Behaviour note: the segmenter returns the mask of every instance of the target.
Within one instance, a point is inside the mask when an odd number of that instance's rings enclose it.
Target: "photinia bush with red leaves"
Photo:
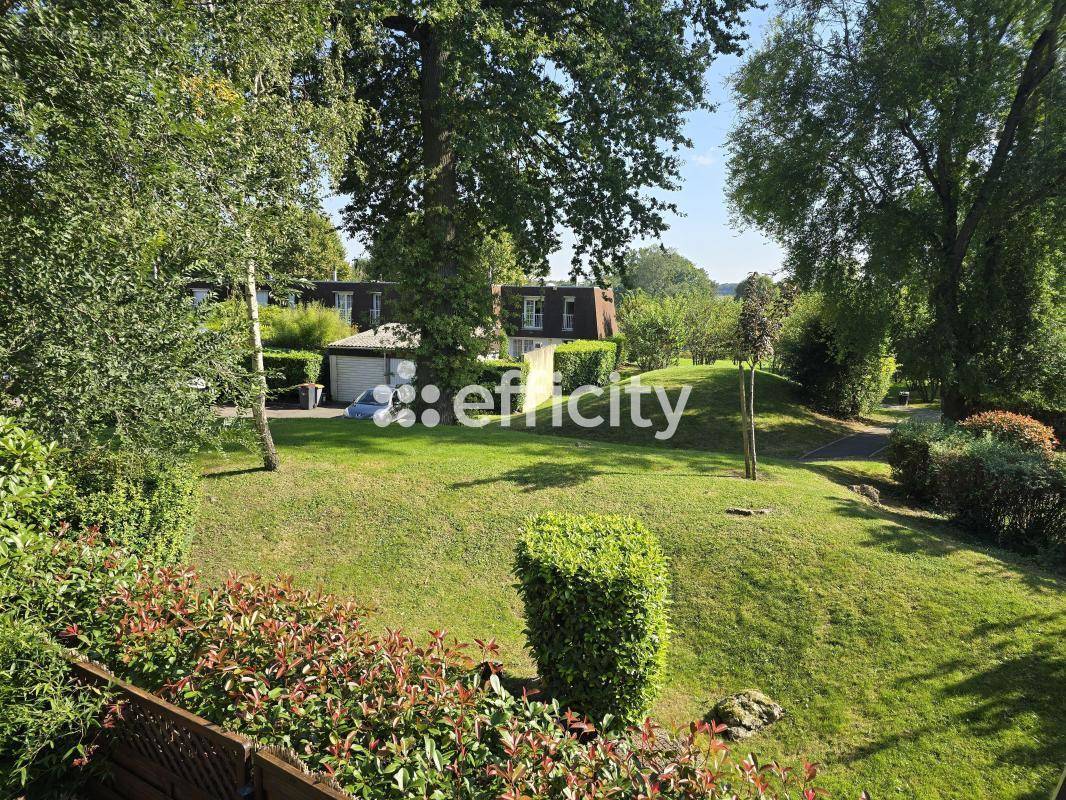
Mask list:
[[[0,605],[44,622],[56,636],[122,676],[226,728],[251,736],[261,744],[291,749],[311,770],[324,772],[354,796],[380,798],[454,798],[517,800],[524,798],[793,798],[810,800],[823,794],[813,786],[816,767],[789,768],[732,753],[713,727],[695,722],[683,736],[670,735],[646,721],[640,728],[598,730],[591,722],[552,704],[510,694],[500,683],[494,642],[454,643],[437,630],[421,645],[399,631],[371,632],[363,609],[320,593],[298,589],[289,581],[232,576],[218,586],[205,585],[189,567],[155,568],[89,535],[81,538],[28,537],[0,540]]]
[[[1052,428],[1029,416],[1005,411],[987,411],[972,415],[960,423],[961,428],[977,435],[987,434],[997,439],[1015,444],[1025,449],[1037,451],[1049,455],[1054,452],[1059,443]]]

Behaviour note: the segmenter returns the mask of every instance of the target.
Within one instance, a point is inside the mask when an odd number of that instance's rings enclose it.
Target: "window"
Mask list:
[[[193,305],[197,305],[209,299],[210,295],[210,290],[202,288],[192,288]]]
[[[524,298],[523,313],[523,328],[530,329],[539,329],[543,328],[543,298],[534,298],[529,297]]]
[[[335,292],[335,308],[338,314],[343,321],[350,325],[352,320],[352,292]]]
[[[539,340],[528,338],[512,338],[510,341],[510,352],[512,356],[516,358],[530,351],[543,347],[543,342]]]
[[[381,315],[381,294],[380,292],[371,293],[370,322],[375,325],[380,321]]]
[[[295,308],[297,304],[297,297],[295,293],[290,293],[287,298],[288,306],[291,308]]]
[[[572,331],[574,328],[575,297],[565,297],[563,303],[563,314],[562,329],[565,331]]]
[[[264,306],[268,305],[269,301],[269,291],[261,289],[256,292],[257,302],[259,306]]]

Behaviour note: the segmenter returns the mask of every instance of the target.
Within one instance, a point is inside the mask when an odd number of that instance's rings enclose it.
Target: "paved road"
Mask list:
[[[863,431],[843,437],[813,450],[800,457],[800,461],[832,461],[850,459],[868,459],[873,457],[887,446],[892,427],[880,426],[871,426]],[[909,413],[912,418],[925,419],[935,419],[939,417],[939,411],[928,409],[917,409]]]

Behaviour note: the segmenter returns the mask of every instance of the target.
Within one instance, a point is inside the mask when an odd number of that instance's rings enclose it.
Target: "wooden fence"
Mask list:
[[[106,733],[96,757],[102,761],[102,776],[90,782],[83,792],[85,800],[344,800],[349,797],[265,751],[256,752],[249,738],[221,730],[218,726],[119,679],[102,668],[84,661],[72,665],[76,678],[86,683],[109,684],[123,707],[121,718]]]

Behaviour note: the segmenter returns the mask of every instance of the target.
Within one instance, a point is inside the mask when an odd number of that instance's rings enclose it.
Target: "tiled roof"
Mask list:
[[[332,348],[338,348],[368,350],[390,350],[411,348],[417,346],[420,338],[417,332],[412,331],[406,326],[399,323],[385,323],[375,328],[370,328],[345,338],[332,342],[328,346]]]

